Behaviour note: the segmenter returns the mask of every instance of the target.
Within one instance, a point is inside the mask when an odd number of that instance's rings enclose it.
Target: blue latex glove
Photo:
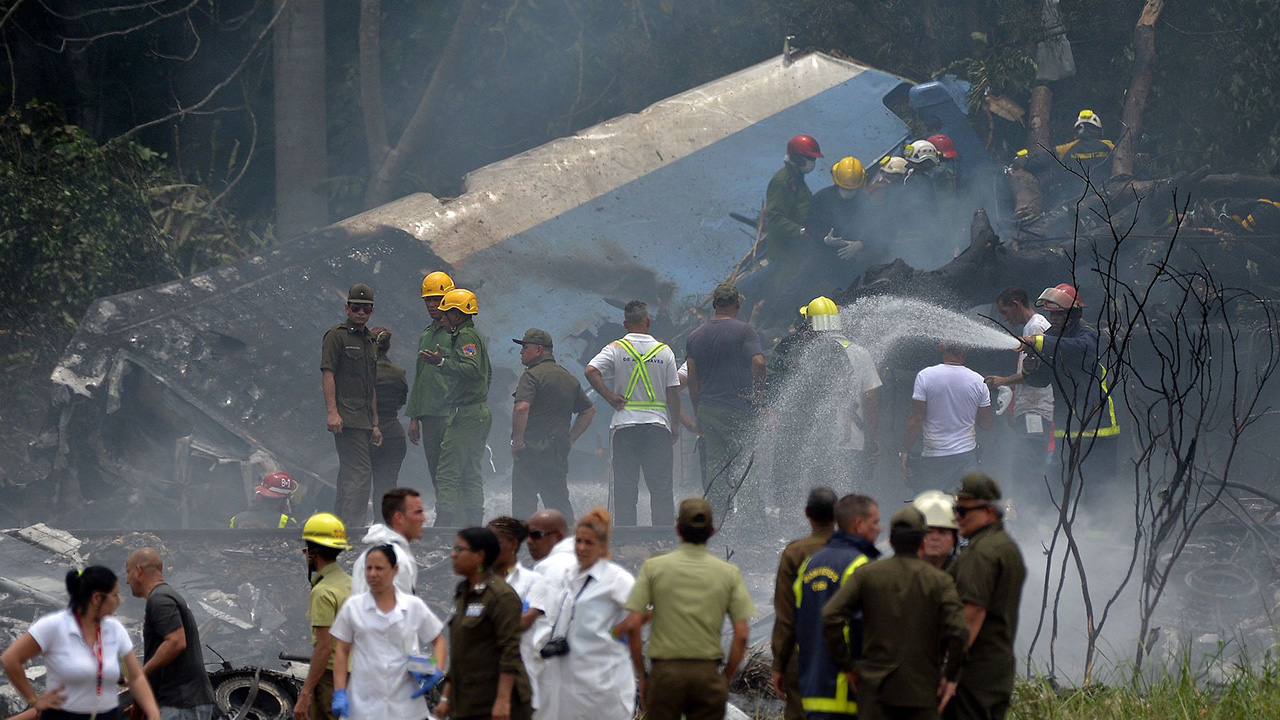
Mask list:
[[[530,609],[530,605],[528,600],[522,600],[522,614]]]
[[[414,699],[422,697],[430,693],[443,678],[443,673],[438,670],[430,675],[419,673],[411,673],[418,685],[418,687],[410,697]]]
[[[331,710],[335,716],[342,717],[348,717],[350,714],[350,705],[346,689],[337,689],[334,692],[331,704]]]

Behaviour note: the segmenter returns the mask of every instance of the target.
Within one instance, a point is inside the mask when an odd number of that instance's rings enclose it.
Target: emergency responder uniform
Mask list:
[[[858,713],[860,720],[936,720],[938,678],[957,681],[965,658],[969,635],[959,597],[952,577],[915,556],[896,554],[891,558],[872,563],[846,580],[823,609],[824,631],[836,667],[848,670],[855,666],[858,672]],[[916,508],[910,506],[898,509],[891,518],[891,532],[925,533],[925,518]],[[861,647],[849,647],[846,628],[856,623],[862,625]]]
[[[822,239],[822,244],[817,246],[805,266],[810,270],[806,276],[814,279],[814,284],[824,285],[844,280],[857,272],[848,264],[857,260],[857,267],[865,267],[864,236],[868,235],[863,210],[864,198],[860,190],[865,183],[865,169],[855,157],[845,157],[832,166],[833,184],[815,193],[811,198],[806,225],[813,237]]]
[[[307,614],[311,632],[311,638],[313,649],[317,641],[316,628],[330,628],[342,606],[351,594],[351,578],[335,560],[308,577],[311,587]],[[319,513],[308,519],[303,530],[303,538],[305,542],[342,550],[350,547],[346,537],[346,529],[340,519],[330,513]],[[333,650],[331,650],[326,668],[314,689],[310,706],[310,717],[314,720],[335,720],[331,707],[334,691],[333,668]]]
[[[1023,373],[1026,383],[1033,387],[1056,387],[1066,392],[1055,392],[1054,425],[1055,451],[1064,467],[1070,460],[1069,444],[1079,444],[1078,452],[1083,458],[1079,470],[1086,483],[1093,481],[1109,482],[1116,478],[1120,429],[1105,367],[1098,358],[1099,337],[1097,331],[1081,322],[1083,305],[1074,286],[1065,283],[1043,291],[1035,304],[1051,313],[1067,312],[1067,318],[1060,332],[1052,328],[1046,334],[1031,336]],[[1030,371],[1025,368],[1029,364],[1034,366]]]
[[[491,411],[487,405],[487,397],[492,377],[492,372],[486,344],[476,329],[473,318],[478,312],[478,304],[474,294],[467,290],[455,289],[443,296],[441,310],[459,309],[468,317],[450,333],[449,343],[439,366],[440,373],[449,382],[445,400],[450,412],[441,448],[441,458],[437,481],[437,526],[450,526],[456,522],[464,522],[468,525],[481,525],[483,518],[484,502],[481,466],[492,421]]]
[[[798,656],[796,644],[795,623],[797,602],[795,584],[801,565],[812,555],[827,545],[833,533],[833,527],[816,527],[810,536],[794,541],[787,545],[781,554],[775,585],[775,620],[771,643],[773,659],[773,672],[784,673],[787,693],[784,711],[784,720],[806,720],[798,678]]]
[[[363,525],[372,486],[372,465],[370,455],[374,423],[373,406],[375,394],[377,354],[376,344],[366,326],[358,327],[348,321],[336,325],[326,333],[322,342],[321,371],[331,371],[334,376],[336,407],[343,424],[342,432],[333,434],[340,464],[336,484],[335,513],[349,526]],[[373,290],[362,282],[352,287],[348,295],[348,304],[373,304]]]
[[[436,503],[439,508],[439,490],[436,484],[442,443],[450,409],[445,400],[449,385],[437,366],[418,357],[415,378],[404,413],[419,427],[420,438],[433,484],[436,489]],[[422,297],[426,303],[434,302],[437,309],[444,295],[454,288],[452,279],[445,273],[437,271],[427,275],[422,284]],[[430,350],[438,347],[448,347],[450,334],[442,322],[434,320],[421,334],[418,350]]]
[[[969,649],[968,656],[955,696],[944,711],[947,720],[1003,720],[1008,710],[1015,678],[1014,640],[1018,622],[1019,604],[1026,572],[1020,550],[1004,530],[1002,521],[998,519],[968,535],[968,544],[957,557],[952,571],[961,602],[983,608],[986,612],[981,626]],[[998,483],[982,473],[971,473],[964,478],[957,499],[978,500],[994,504],[1001,500]]]
[[[1229,220],[1235,225],[1249,233],[1264,235],[1275,235],[1280,234],[1280,202],[1269,199],[1261,198],[1254,200],[1234,200],[1228,202],[1224,205],[1220,220]]]
[[[858,568],[879,557],[880,553],[871,541],[837,529],[825,547],[817,552],[801,565],[794,586],[796,601],[795,630],[799,660],[798,674],[803,706],[808,720],[824,720],[828,718],[849,718],[858,714],[858,699],[851,689],[844,669],[836,666],[827,647],[822,609]],[[861,621],[854,621],[845,628],[845,637],[851,648],[862,648]]]
[[[806,135],[798,135],[789,140],[785,164],[772,178],[768,184],[764,209],[764,246],[771,271],[774,291],[772,297],[780,307],[791,308],[798,300],[791,299],[797,291],[796,287],[803,274],[805,261],[814,248],[814,243],[805,230],[812,194],[804,179],[805,174],[813,169],[816,159],[823,157],[816,140]]]
[[[260,529],[296,527],[298,523],[288,514],[291,512],[289,498],[298,490],[298,484],[288,473],[278,471],[267,474],[254,488],[254,498],[250,508],[234,516],[230,522],[230,529]]]
[[[1102,126],[1100,117],[1087,108],[1079,113],[1075,126],[1077,138],[1069,142],[1056,146],[1055,152],[1059,159],[1071,169],[1079,171],[1082,165],[1096,186],[1103,188],[1109,180],[1111,172],[1111,157],[1114,150],[1114,143],[1101,138]]]
[[[379,503],[383,494],[397,486],[400,469],[407,451],[405,430],[399,419],[399,411],[405,404],[408,392],[408,386],[405,369],[391,361],[386,355],[378,358],[376,366],[375,392],[378,398],[378,423],[383,439],[382,445],[371,449],[372,483],[372,496],[375,503]]]
[[[933,145],[936,150],[939,161],[938,166],[933,173],[934,187],[941,193],[953,194],[960,186],[961,178],[961,161],[952,141],[946,134],[935,134],[928,137],[927,141]]]
[[[520,655],[520,639],[521,601],[517,593],[506,582],[491,571],[486,571],[477,583],[473,584],[466,580],[459,583],[455,596],[454,614],[449,620],[449,670],[446,680],[451,684],[450,717],[460,720],[468,718],[489,718],[495,702],[500,673],[514,674],[515,679],[510,698],[511,720],[526,720],[532,716],[530,683]]]

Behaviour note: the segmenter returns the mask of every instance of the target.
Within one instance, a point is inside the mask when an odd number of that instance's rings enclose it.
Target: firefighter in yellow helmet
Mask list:
[[[830,267],[830,262],[851,261],[858,257],[863,248],[863,243],[860,239],[859,212],[862,200],[860,191],[865,182],[865,171],[860,161],[853,157],[845,157],[833,165],[831,173],[833,184],[815,193],[810,201],[807,225],[814,237],[822,237],[825,251],[820,254],[821,267]]]
[[[447,383],[439,368],[418,358],[414,382],[404,412],[410,419],[408,438],[414,445],[422,443],[433,485],[435,486],[445,428],[449,415],[449,408],[444,401],[447,388]],[[431,321],[420,337],[418,351],[447,345],[450,337],[440,306],[441,299],[455,287],[452,278],[444,272],[436,271],[427,275],[422,282],[422,297]],[[435,502],[439,505],[438,487]]]
[[[437,503],[435,525],[445,527],[482,525],[484,502],[481,468],[492,418],[487,402],[492,374],[486,343],[475,328],[474,318],[478,313],[478,300],[471,290],[455,288],[443,295],[439,306],[445,326],[449,333],[447,344],[437,344],[434,350],[424,348],[418,353],[421,360],[437,368],[447,382],[445,400],[449,413],[445,427],[436,479]]]
[[[327,513],[317,513],[307,520],[302,531],[310,588],[308,618],[311,628],[313,648],[309,670],[294,705],[294,720],[334,720],[331,705],[334,691],[333,668],[333,643],[328,632],[342,606],[351,594],[351,578],[340,566],[337,560],[340,553],[350,547],[344,523],[337,516]]]

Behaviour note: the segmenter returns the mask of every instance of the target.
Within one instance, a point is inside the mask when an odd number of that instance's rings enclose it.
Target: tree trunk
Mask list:
[[[1038,148],[1043,147],[1052,151],[1053,147],[1049,127],[1053,94],[1051,88],[1046,84],[1037,84],[1032,88],[1029,109],[1028,135],[1026,148],[1032,155],[1036,154]]]
[[[1143,114],[1147,103],[1155,64],[1155,35],[1154,26],[1164,6],[1164,0],[1147,0],[1135,28],[1134,39],[1134,70],[1123,112],[1124,131],[1113,153],[1112,183],[1118,185],[1132,180],[1136,143],[1141,135]]]
[[[359,77],[362,112],[371,173],[382,165],[389,150],[386,120],[381,94],[380,67],[380,32],[381,0],[362,0],[359,29]]]
[[[482,4],[481,0],[465,0],[443,52],[439,63],[433,72],[416,109],[395,146],[389,149],[380,165],[373,169],[365,197],[365,207],[370,208],[384,204],[394,199],[392,186],[421,143],[432,118],[432,111],[442,98],[448,82],[463,55],[464,45],[469,36],[469,32],[475,25]]]
[[[273,77],[276,180],[276,235],[282,239],[288,239],[326,225],[328,221],[327,197],[321,186],[327,175],[327,155],[324,0],[275,0],[275,8],[287,4],[280,16],[274,37]]]

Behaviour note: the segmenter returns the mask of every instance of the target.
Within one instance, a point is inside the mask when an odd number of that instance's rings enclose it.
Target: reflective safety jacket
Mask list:
[[[1069,433],[1071,437],[1107,437],[1118,436],[1120,432],[1106,368],[1098,359],[1098,332],[1076,318],[1069,319],[1061,335],[1035,335],[1035,350],[1040,362],[1038,367],[1024,373],[1027,384],[1033,387],[1055,386],[1055,401],[1054,437],[1063,438]],[[1066,397],[1060,392],[1059,379],[1066,392]],[[1055,381],[1055,368],[1058,377]]]
[[[799,669],[799,685],[802,695],[802,703],[806,712],[854,715],[858,713],[856,696],[851,690],[845,673],[835,667],[824,636],[823,607],[856,569],[879,557],[880,553],[871,542],[838,529],[824,548],[818,551],[801,565],[794,585],[796,600],[795,631]],[[862,635],[861,614],[846,629],[845,636],[854,659],[860,656]]]
[[[666,411],[665,387],[660,388],[661,394],[655,389],[648,371],[647,363],[669,346],[659,342],[647,352],[642,354],[624,337],[614,342],[620,347],[634,360],[634,368],[622,395],[626,400],[626,407],[633,409],[642,409]],[[644,399],[635,399],[634,394],[638,384],[643,389]]]
[[[1094,137],[1078,138],[1055,148],[1057,155],[1069,169],[1079,171],[1082,165],[1096,186],[1103,186],[1111,177],[1111,158],[1114,151],[1114,145],[1111,141]]]

